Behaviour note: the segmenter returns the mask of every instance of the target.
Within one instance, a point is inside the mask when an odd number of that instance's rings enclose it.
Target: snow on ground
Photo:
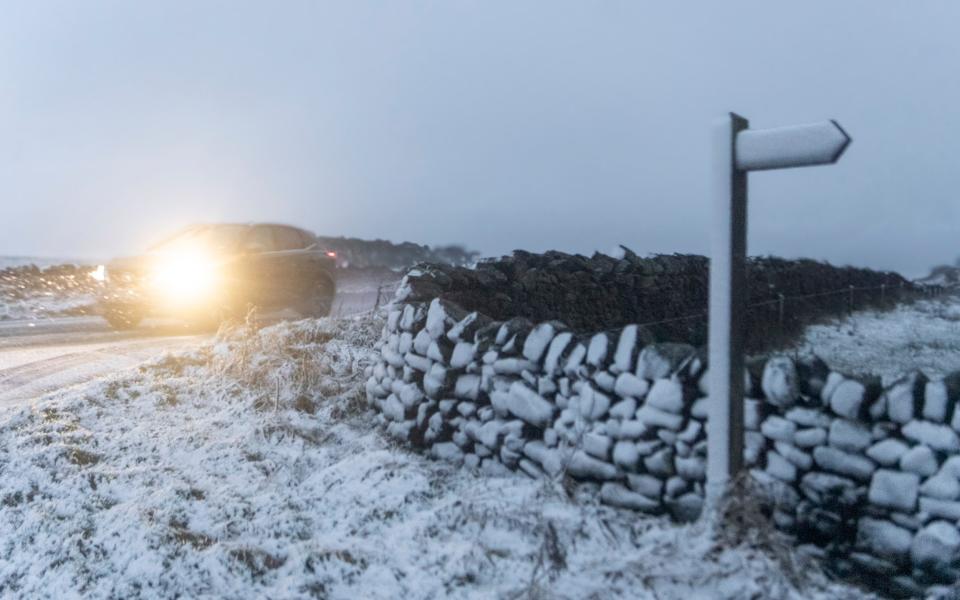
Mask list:
[[[242,326],[193,351],[163,356],[135,370],[25,406],[0,409],[0,596],[61,598],[83,597],[458,598],[868,598],[852,588],[832,584],[780,545],[752,538],[736,546],[720,541],[702,524],[677,526],[664,519],[600,506],[589,488],[571,492],[560,482],[534,481],[518,474],[493,479],[433,460],[393,443],[380,432],[362,397],[362,371],[382,323],[367,317],[280,324],[257,332]]]
[[[830,323],[809,327],[797,350],[802,354],[816,353],[833,368],[852,374],[869,374],[880,375],[888,380],[918,369],[932,377],[940,377],[960,369],[960,298],[952,295],[936,299],[919,301],[884,312],[864,311]]]

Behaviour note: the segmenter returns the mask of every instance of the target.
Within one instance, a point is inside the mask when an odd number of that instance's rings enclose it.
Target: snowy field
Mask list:
[[[887,381],[914,370],[920,370],[932,378],[938,378],[960,369],[960,297],[948,296],[940,299],[920,301],[885,312],[863,311],[831,323],[809,327],[797,350],[802,354],[816,353],[834,369],[851,374],[867,374],[880,375]]]
[[[561,482],[535,481],[520,475],[492,478],[436,462],[392,443],[377,429],[362,394],[363,370],[381,323],[366,317],[283,324],[257,331],[238,328],[197,349],[159,358],[140,368],[21,407],[0,409],[0,596],[48,598],[226,597],[239,598],[622,598],[657,599],[868,598],[855,589],[826,582],[817,570],[790,550],[761,520],[753,520],[759,534],[733,544],[703,524],[676,526],[665,520],[600,506],[589,489],[572,490]]]

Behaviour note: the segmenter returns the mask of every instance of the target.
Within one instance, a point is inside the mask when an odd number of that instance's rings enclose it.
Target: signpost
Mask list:
[[[743,469],[745,361],[744,357],[746,296],[747,188],[747,173],[751,171],[831,164],[838,160],[851,140],[835,121],[751,131],[747,119],[731,113],[715,126],[713,178],[715,223],[710,269],[709,346],[709,379],[710,409],[708,429],[708,499],[715,502],[724,493],[730,481]]]

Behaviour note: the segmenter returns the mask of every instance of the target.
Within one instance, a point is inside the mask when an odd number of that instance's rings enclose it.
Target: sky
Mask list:
[[[300,225],[318,233],[436,244],[460,243],[494,256],[516,248],[591,253],[626,245],[640,254],[672,252],[708,253],[711,229],[711,131],[717,118],[735,110],[759,129],[836,118],[854,141],[834,166],[750,174],[749,251],[901,271],[912,276],[960,256],[960,167],[960,78],[955,70],[960,53],[960,3],[946,0],[911,3],[873,0],[782,2],[500,1],[182,2],[36,1],[0,2],[0,255],[85,257],[132,254],[176,227],[196,221],[276,221]]]

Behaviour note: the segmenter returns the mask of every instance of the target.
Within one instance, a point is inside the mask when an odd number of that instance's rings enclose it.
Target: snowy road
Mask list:
[[[0,405],[22,402],[39,396],[93,380],[119,370],[132,367],[165,351],[183,350],[209,339],[212,333],[192,330],[176,320],[150,318],[134,331],[120,332],[111,330],[101,317],[74,317],[0,321]],[[396,278],[386,278],[382,273],[377,276],[351,274],[342,278],[334,305],[334,314],[341,316],[362,313],[387,300],[395,288]],[[290,315],[265,315],[264,321],[272,322]]]

